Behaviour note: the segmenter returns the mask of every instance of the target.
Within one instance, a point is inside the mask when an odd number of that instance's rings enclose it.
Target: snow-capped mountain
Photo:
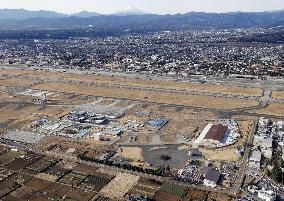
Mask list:
[[[147,13],[138,9],[134,7],[128,7],[127,9],[118,11],[113,14],[114,15],[121,16],[136,15],[146,15]]]

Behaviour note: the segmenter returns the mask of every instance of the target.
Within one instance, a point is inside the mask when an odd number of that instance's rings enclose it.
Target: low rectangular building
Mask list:
[[[228,129],[228,127],[220,124],[216,125],[212,125],[211,127],[204,138],[203,141],[209,143],[215,144],[219,144],[223,139]]]

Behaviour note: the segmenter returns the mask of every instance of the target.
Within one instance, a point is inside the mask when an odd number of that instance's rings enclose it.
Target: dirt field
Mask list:
[[[254,110],[253,110],[249,112],[260,114],[271,115],[280,116],[278,117],[283,117],[284,115],[284,103],[272,103],[267,107],[262,109]]]
[[[182,198],[180,196],[174,195],[166,192],[160,191],[158,191],[155,196],[155,200],[158,201],[178,201]]]
[[[138,182],[139,178],[139,176],[123,173],[119,173],[112,181],[103,188],[100,192],[101,193],[106,196],[114,199],[121,198]]]
[[[272,97],[275,98],[280,99],[284,99],[284,91],[273,91],[272,93]]]
[[[120,150],[119,155],[124,157],[127,158],[132,159],[134,161],[143,161],[142,150],[141,148],[137,147],[121,147]]]
[[[190,188],[187,192],[185,196],[183,197],[182,201],[202,201],[206,200],[207,196],[208,196],[209,192],[196,189],[192,189]]]
[[[0,79],[0,85],[3,86],[27,86],[35,83],[35,81],[26,79],[9,78],[8,78],[6,79]]]
[[[205,159],[213,161],[216,160],[220,161],[221,160],[231,161],[235,162],[239,160],[239,156],[235,153],[235,149],[231,148],[233,149],[207,149],[201,148],[200,150],[203,154],[205,158]]]
[[[4,107],[0,108],[0,114],[1,112],[0,118],[0,122],[2,122],[10,119],[14,119],[16,120],[24,118],[31,114],[36,112],[39,108],[38,106],[31,106],[33,105],[24,106],[24,107],[20,105],[17,106],[16,104],[10,104]]]
[[[36,115],[35,114],[47,115],[47,116],[55,118],[55,119],[60,117],[66,115],[71,112],[71,109],[67,108],[59,107],[48,106],[46,107],[41,107],[41,108],[32,114]]]
[[[127,99],[141,101],[147,101],[168,104],[177,104],[181,105],[207,108],[226,109],[232,109],[253,106],[259,105],[256,101],[248,100],[242,100],[219,97],[205,96],[182,94],[175,94],[169,93],[153,92],[137,90],[132,90],[116,88],[102,87],[91,86],[87,85],[59,83],[53,82],[55,83],[47,83],[41,84],[34,86],[35,89],[48,90],[54,90],[62,92],[75,93],[108,97],[123,99]]]
[[[88,103],[96,101],[96,98],[85,97],[80,95],[60,94],[55,94],[48,96],[47,99],[52,101],[55,102],[66,104],[72,104],[72,105]]]
[[[3,74],[27,75],[37,77],[58,78],[62,78],[66,80],[84,81],[89,82],[103,83],[116,84],[120,84],[132,86],[140,86],[156,88],[165,88],[172,89],[185,90],[183,89],[194,91],[206,91],[218,93],[244,95],[261,96],[263,91],[259,88],[248,88],[233,86],[229,86],[209,84],[188,83],[184,82],[164,81],[152,80],[148,80],[129,78],[118,77],[102,76],[92,75],[76,74],[51,72],[43,71],[21,70],[0,70],[1,75]]]

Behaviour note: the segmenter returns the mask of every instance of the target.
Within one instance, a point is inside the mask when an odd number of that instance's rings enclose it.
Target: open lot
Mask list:
[[[212,149],[205,149],[203,148],[199,150],[204,154],[205,159],[213,161],[215,160],[218,161],[237,161],[239,160],[239,156],[235,153],[235,149],[234,148],[230,148]]]
[[[163,166],[167,167],[168,166],[171,168],[176,168],[180,167],[186,163],[189,158],[188,154],[188,150],[184,149],[183,150],[179,150],[178,145],[172,145],[154,146],[147,145],[143,146],[143,155],[144,161],[151,165],[155,167]],[[166,158],[162,156],[164,156],[169,156]]]
[[[204,108],[227,109],[232,109],[245,107],[254,106],[258,105],[258,102],[251,100],[234,99],[230,98],[218,97],[206,96],[183,94],[180,93],[176,94],[168,93],[143,91],[135,89],[131,90],[119,88],[100,87],[87,85],[75,84],[71,84],[56,82],[48,83],[39,84],[34,86],[35,89],[48,90],[48,91],[52,90],[62,92],[73,93],[77,93],[89,95],[93,95],[105,97],[109,97],[121,99],[127,99],[139,101],[147,101],[168,104],[175,104],[180,105],[200,107]]]
[[[120,156],[131,159],[134,161],[143,161],[142,150],[141,148],[137,147],[121,147],[120,149],[119,156]]]

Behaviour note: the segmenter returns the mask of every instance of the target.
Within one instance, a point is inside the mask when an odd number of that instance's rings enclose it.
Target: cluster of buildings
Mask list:
[[[211,188],[215,188],[219,185],[222,173],[217,168],[213,167],[210,163],[208,164],[201,165],[195,163],[200,163],[195,161],[191,161],[191,162],[184,166],[183,168],[179,169],[177,175],[178,179],[185,181],[193,185],[203,185]]]
[[[67,40],[57,40],[53,39],[37,40],[10,40],[2,41],[0,45],[0,64],[21,64],[29,66],[45,66],[87,69],[93,68],[98,69],[110,69],[116,71],[128,71],[150,73],[150,74],[177,75],[186,77],[190,75],[218,75],[223,76],[236,75],[273,76],[284,75],[283,56],[284,50],[282,44],[244,43],[231,40],[245,35],[251,35],[264,32],[266,30],[256,29],[234,29],[236,30],[210,31],[191,31],[165,32],[143,35],[126,35],[118,37],[92,38],[71,38]]]
[[[274,190],[270,190],[263,187],[263,188],[260,187],[256,185],[252,185],[248,186],[247,190],[249,194],[254,195],[254,198],[258,198],[259,200],[268,201],[276,201],[277,199],[277,194]]]
[[[249,167],[256,169],[258,169],[262,168],[264,164],[262,164],[263,160],[265,159],[271,161],[274,155],[275,156],[278,150],[282,152],[282,160],[284,160],[283,148],[284,144],[283,138],[284,134],[284,121],[277,121],[273,122],[273,121],[266,118],[261,117],[258,123],[258,127],[257,131],[254,136],[254,141],[253,143],[254,147],[252,151],[251,155],[249,159]],[[271,169],[273,167],[267,167]]]

